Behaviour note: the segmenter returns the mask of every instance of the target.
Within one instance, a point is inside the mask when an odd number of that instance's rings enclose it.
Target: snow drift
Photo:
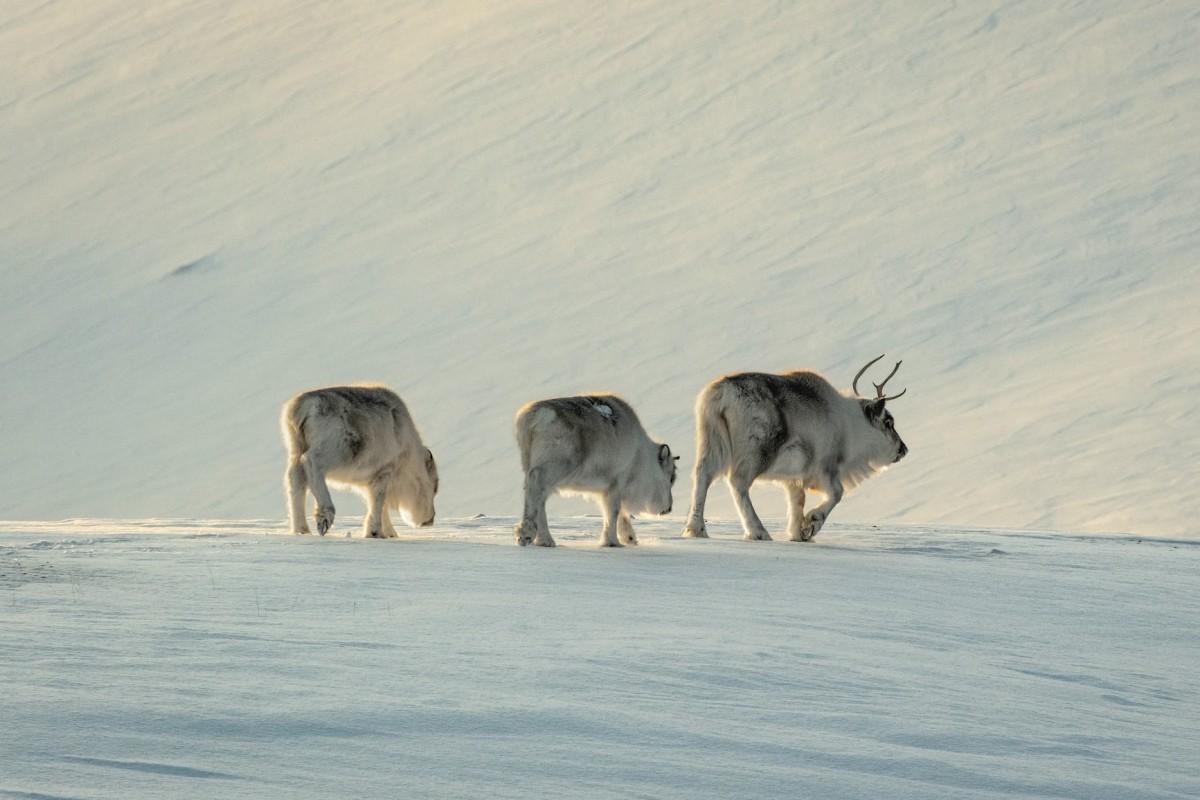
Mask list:
[[[843,387],[858,364],[882,352],[904,360],[908,394],[894,409],[912,456],[847,499],[837,518],[1194,534],[1200,499],[1187,480],[1200,439],[1195,419],[1200,247],[1200,61],[1195,56],[1200,14],[1191,2],[1048,4],[972,1],[915,7],[874,2],[547,5],[543,3],[393,4],[368,8],[273,0],[242,9],[215,2],[49,4],[19,0],[0,11],[0,277],[5,293],[0,516],[283,515],[283,454],[274,422],[281,402],[301,388],[357,380],[385,381],[401,392],[442,468],[446,513],[517,513],[521,487],[510,417],[525,400],[601,389],[623,393],[690,469],[694,393],[721,372],[815,367]],[[720,491],[710,513],[731,513]]]

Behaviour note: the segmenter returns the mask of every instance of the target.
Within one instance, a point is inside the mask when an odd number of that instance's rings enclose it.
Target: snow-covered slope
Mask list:
[[[844,386],[858,365],[881,352],[906,360],[897,383],[911,388],[894,410],[913,455],[845,501],[836,518],[1195,534],[1200,501],[1189,480],[1200,437],[1195,415],[1200,256],[1200,11],[1188,0],[1153,3],[882,2],[545,4],[526,1],[347,5],[270,0],[243,7],[207,0],[54,4],[17,0],[0,9],[0,275],[7,302],[0,339],[1,516],[283,515],[276,409],[296,389],[336,382],[380,379],[400,390],[441,461],[443,514],[515,513],[520,485],[509,421],[518,404],[535,397],[606,388],[627,395],[649,428],[691,458],[691,402],[703,382],[727,370],[817,367]],[[765,513],[780,513],[771,492],[762,492]],[[721,490],[711,513],[730,513]]]
[[[264,523],[76,521],[66,525],[0,525],[0,798],[459,798],[810,798],[1175,800],[1200,795],[1200,705],[1195,687],[1198,546],[1193,543],[909,527],[831,525],[814,544],[744,543],[732,524],[714,525],[711,541],[681,540],[674,524],[645,523],[640,548],[599,551],[594,520],[556,520],[557,550],[514,547],[510,518],[452,522],[397,542],[264,535]]]

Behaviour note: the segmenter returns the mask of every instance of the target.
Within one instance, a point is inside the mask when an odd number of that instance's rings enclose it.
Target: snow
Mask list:
[[[1194,489],[1200,359],[1200,12],[1193,2],[805,2],[547,4],[530,0],[331,5],[312,0],[9,2],[0,9],[0,375],[0,521],[0,554],[0,799],[436,797],[441,798],[1176,798],[1200,796],[1200,696],[1196,691],[1200,495]],[[724,488],[711,491],[707,541],[681,540],[682,518],[637,520],[640,546],[601,551],[586,500],[553,500],[554,551],[513,545],[522,489],[511,416],[530,399],[615,391],[632,402],[647,430],[682,456],[674,507],[687,503],[696,391],[723,372],[817,368],[840,386],[879,352],[903,362],[890,405],[911,455],[846,498],[814,544],[742,543]],[[358,539],[360,501],[337,494],[338,522],[328,538],[286,536],[278,408],[302,388],[360,381],[385,382],[403,395],[440,468],[439,524],[384,542]],[[784,513],[777,488],[754,492],[765,520]]]
[[[816,367],[844,387],[859,365],[882,352],[906,362],[893,384],[910,390],[893,408],[912,455],[844,501],[834,520],[1195,536],[1200,500],[1191,483],[1197,449],[1200,215],[1200,15],[1191,1],[1057,3],[971,0],[923,5],[853,2],[694,4],[673,0],[634,4],[398,3],[346,8],[304,0],[265,0],[245,9],[214,0],[46,2],[11,0],[0,13],[0,284],[3,288],[0,517],[283,517],[282,460],[276,417],[286,397],[312,386],[374,379],[399,390],[440,463],[442,515],[517,514],[521,484],[510,418],[529,399],[613,390],[630,399],[648,430],[680,453],[684,487],[693,454],[692,401],[702,385],[722,372]],[[777,491],[757,493],[764,515],[783,515]],[[711,515],[733,516],[724,491],[714,492]],[[551,513],[587,510],[562,500]]]
[[[594,546],[597,518],[554,519],[558,549],[518,548],[512,544],[512,517],[450,521],[385,542],[343,537],[358,521],[345,521],[326,539],[284,535],[278,520],[86,520],[0,524],[0,798],[280,797],[845,798],[1179,798],[1200,796],[1200,702],[1194,684],[1200,548],[1194,541],[915,526],[829,525],[813,544],[742,542],[732,524],[712,523],[708,542],[678,539],[679,520],[640,521],[641,546],[606,551]]]

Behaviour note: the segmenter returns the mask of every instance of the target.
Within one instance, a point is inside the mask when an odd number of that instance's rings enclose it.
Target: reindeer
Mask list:
[[[283,406],[281,418],[282,435],[289,454],[285,482],[292,533],[310,533],[305,517],[305,492],[309,489],[317,500],[315,519],[318,533],[324,535],[331,527],[336,513],[326,482],[360,491],[369,505],[364,523],[365,537],[392,538],[397,536],[388,509],[402,510],[408,519],[424,527],[434,523],[434,498],[438,489],[438,473],[433,454],[424,445],[404,403],[398,395],[386,387],[354,385],[319,389],[297,394]]]
[[[632,407],[618,396],[606,394],[543,400],[526,404],[516,414],[515,429],[525,480],[524,516],[514,531],[518,545],[556,546],[548,528],[545,509],[546,498],[554,492],[595,496],[605,514],[600,544],[607,547],[638,544],[630,518],[630,513],[668,514],[672,507],[672,487],[675,480],[677,457],[672,456],[669,446],[650,440]]]
[[[697,456],[694,468],[692,505],[683,536],[707,539],[703,510],[711,482],[725,475],[742,523],[746,540],[771,540],[750,500],[749,489],[756,480],[772,481],[784,487],[789,501],[787,531],[791,541],[811,541],[845,493],[874,473],[902,459],[908,451],[885,404],[906,392],[885,397],[884,388],[903,362],[898,362],[882,383],[874,384],[877,394],[872,400],[858,396],[857,383],[867,369],[883,358],[883,354],[863,366],[854,377],[851,396],[840,393],[822,376],[805,370],[782,374],[744,373],[719,378],[701,390],[696,402]],[[805,514],[806,489],[825,495],[825,502]]]

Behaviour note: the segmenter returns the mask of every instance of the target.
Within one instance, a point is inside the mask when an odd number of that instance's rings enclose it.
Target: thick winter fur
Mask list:
[[[438,473],[432,452],[425,447],[402,399],[387,387],[358,385],[311,390],[297,395],[284,405],[281,417],[282,434],[289,455],[285,479],[292,533],[310,533],[305,517],[305,491],[311,491],[316,500],[315,522],[318,532],[323,536],[333,524],[335,511],[327,484],[353,489],[363,495],[369,505],[363,532],[368,537],[392,538],[397,535],[389,514],[393,509],[404,513],[410,524],[431,525],[435,517],[434,498],[438,488]]]
[[[671,488],[675,478],[675,459],[667,445],[655,442],[647,435],[631,406],[619,397],[606,394],[535,401],[522,407],[515,417],[515,431],[525,477],[523,518],[514,531],[519,545],[555,546],[547,526],[545,502],[553,492],[593,495],[600,503],[604,516],[601,545],[611,547],[638,543],[630,519],[630,513],[668,514],[672,506]]]
[[[693,500],[683,536],[705,538],[704,507],[710,485],[717,477],[726,477],[748,540],[770,540],[750,501],[749,488],[757,480],[773,481],[784,487],[789,499],[788,535],[793,542],[813,539],[844,494],[878,470],[898,461],[907,451],[882,400],[870,400],[838,392],[827,380],[814,372],[798,371],[784,374],[746,373],[723,377],[703,388],[696,401],[697,457],[693,475]],[[805,490],[823,493],[826,501],[805,515]]]

